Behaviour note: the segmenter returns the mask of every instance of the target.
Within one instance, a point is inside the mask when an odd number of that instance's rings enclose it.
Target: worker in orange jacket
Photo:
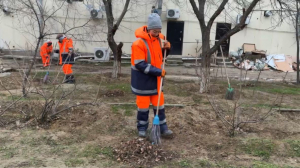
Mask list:
[[[162,25],[161,20],[159,15],[155,13],[151,13],[148,18],[148,25],[138,28],[135,32],[135,36],[139,39],[132,43],[131,68],[131,88],[132,92],[136,95],[136,103],[138,107],[137,118],[137,123],[138,135],[141,137],[146,137],[146,134],[149,122],[148,120],[149,116],[149,107],[151,102],[153,106],[154,114],[156,113],[158,100],[158,92],[160,89],[160,85],[161,77],[164,77],[166,73],[164,69],[162,71],[163,55],[165,49],[168,55],[170,48],[170,43],[166,41],[162,45],[161,38],[165,40],[165,36],[161,34]],[[172,135],[173,133],[167,126],[164,105],[164,95],[162,92],[161,97],[159,104],[159,114],[161,135],[166,137]]]
[[[58,34],[56,38],[58,41],[59,48],[60,60],[59,64],[63,66],[63,71],[65,75],[64,83],[71,83],[69,84],[75,83],[75,79],[73,73],[72,66],[74,63],[74,55],[73,42],[71,38],[67,38],[66,36],[62,34]]]
[[[50,65],[50,55],[52,52],[53,51],[52,42],[48,40],[46,43],[44,43],[40,49],[40,55],[42,59],[43,65],[43,67],[46,67]]]

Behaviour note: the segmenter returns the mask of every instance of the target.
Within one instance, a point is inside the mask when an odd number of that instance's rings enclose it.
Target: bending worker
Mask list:
[[[63,65],[63,71],[65,75],[64,83],[71,83],[69,84],[75,83],[75,80],[72,69],[72,65],[74,64],[74,57],[73,42],[71,38],[67,38],[66,36],[62,34],[58,34],[56,38],[57,39],[58,39],[59,50],[60,56],[60,60],[59,64],[62,65]]]
[[[42,59],[43,65],[43,67],[46,67],[50,65],[50,54],[52,53],[53,49],[52,42],[49,40],[41,46],[40,51],[40,55]]]
[[[132,43],[131,70],[131,87],[132,91],[136,96],[136,101],[138,108],[137,119],[137,123],[138,135],[141,137],[146,137],[146,134],[149,123],[148,121],[149,115],[149,107],[151,102],[153,106],[155,115],[156,111],[158,100],[158,93],[160,85],[161,77],[165,77],[166,72],[160,68],[162,68],[163,60],[163,54],[165,49],[167,49],[167,56],[170,49],[170,43],[166,41],[162,47],[161,39],[165,39],[164,35],[161,34],[162,25],[161,20],[159,15],[155,13],[151,13],[148,18],[148,25],[138,28],[135,32],[135,36],[139,39]],[[167,126],[164,105],[164,95],[162,92],[159,104],[159,113],[161,136],[169,136],[174,133],[170,130],[169,130]]]

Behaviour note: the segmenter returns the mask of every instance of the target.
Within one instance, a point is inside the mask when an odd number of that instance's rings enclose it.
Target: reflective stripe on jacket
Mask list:
[[[64,38],[62,41],[62,43],[58,42],[60,53],[60,63],[58,64],[62,64],[62,54],[68,54],[70,49],[73,49],[73,42],[71,38],[67,39],[69,38]]]
[[[158,94],[158,91],[161,78],[161,74],[162,70],[161,71],[163,61],[163,57],[161,45],[161,40],[159,39],[164,39],[164,35],[160,34],[159,38],[153,37],[147,32],[147,26],[142,26],[144,27],[139,28],[135,31],[135,35],[139,39],[132,43],[131,67],[131,89],[134,94],[144,96],[150,95],[154,95]]]
[[[52,45],[50,46],[49,47],[47,43],[45,43],[41,46],[40,51],[40,55],[43,57],[49,56],[49,53],[51,53],[53,49]]]

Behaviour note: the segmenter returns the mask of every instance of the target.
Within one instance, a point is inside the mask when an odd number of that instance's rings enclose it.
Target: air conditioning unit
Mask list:
[[[241,19],[242,15],[237,15],[237,18],[236,23],[239,24]],[[247,26],[250,22],[250,18],[249,15],[246,19],[245,23]]]
[[[91,6],[87,6],[88,10],[90,11],[90,15],[92,19],[99,19],[106,18],[105,7],[104,5],[103,5],[98,8],[100,9],[96,9]]]
[[[168,9],[166,14],[168,15],[166,17],[170,19],[178,19],[180,17],[180,13],[179,9]]]
[[[100,13],[99,10],[93,9],[91,11],[90,9],[90,14],[92,19],[98,19],[103,18],[102,15],[101,11]]]
[[[103,61],[109,61],[110,57],[109,56],[110,49],[108,48],[101,47],[99,48],[94,48],[94,60]]]
[[[264,11],[264,15],[265,17],[269,17],[273,14],[272,11],[268,10],[266,11]]]
[[[7,7],[13,5],[8,3],[10,2],[8,1],[3,1],[2,4],[2,11],[7,15],[8,15],[13,12],[12,11],[10,8],[11,7]]]
[[[2,9],[5,14],[8,15],[11,13],[12,13],[10,9],[7,7],[3,7],[3,9]]]

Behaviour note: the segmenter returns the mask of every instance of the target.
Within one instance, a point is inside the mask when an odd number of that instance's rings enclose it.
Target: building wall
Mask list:
[[[30,37],[23,34],[19,31],[17,29],[14,25],[19,22],[17,18],[9,16],[2,16],[4,15],[0,16],[0,20],[1,24],[0,25],[0,47],[2,48],[9,49],[7,48],[14,49],[25,49],[27,39],[30,39]]]
[[[295,31],[292,25],[289,21],[285,21],[281,26],[274,27],[277,22],[273,21],[278,19],[277,16],[272,16],[269,18],[263,17],[263,11],[254,11],[249,25],[243,30],[231,37],[231,41],[230,50],[235,50],[241,46],[241,42],[244,43],[254,43],[257,49],[263,50],[267,50],[267,54],[279,54],[296,55],[296,38]]]
[[[229,51],[235,51],[245,43],[254,43],[258,49],[267,50],[267,54],[283,54],[296,55],[296,45],[295,32],[293,26],[287,21],[283,22],[280,26],[276,26],[278,20],[277,15],[267,18],[263,16],[263,11],[254,11],[251,15],[250,24],[244,29],[231,37],[230,42],[230,47]],[[195,48],[201,46],[201,33],[199,23],[193,12],[189,2],[184,0],[179,1],[169,0],[164,0],[162,16],[163,28],[162,33],[166,35],[167,26],[166,9],[180,9],[180,19],[177,21],[184,21],[183,47],[182,56],[197,56]],[[147,18],[150,13],[152,5],[157,1],[152,0],[151,1],[143,2],[136,1],[135,3],[130,5],[130,8],[121,24],[121,25],[115,36],[117,42],[123,41],[124,45],[123,49],[124,53],[131,54],[131,43],[136,40],[134,33],[137,28],[147,24]],[[108,47],[106,40],[106,34],[107,30],[106,23],[106,19],[100,19],[89,22],[89,28],[84,28],[78,29],[68,32],[69,36],[73,35],[73,39],[75,43],[75,48],[82,52],[93,52],[94,47]],[[14,15],[8,16],[0,14],[0,47],[6,48],[2,41],[9,43],[10,48],[24,49],[30,44],[34,45],[36,38],[21,30],[22,28],[17,26],[20,18]],[[70,25],[81,25],[88,21],[89,13],[85,5],[80,2],[75,2],[72,4],[65,4],[54,17]],[[216,23],[231,23],[234,28],[237,14],[242,12],[241,7],[234,4],[231,0],[219,17],[215,21],[212,27],[210,35],[211,40],[211,44],[214,44],[216,33]],[[60,32],[64,30],[62,26],[50,19],[47,23],[48,32]],[[114,1],[113,7],[114,9],[114,17],[116,20],[121,13],[124,1]],[[46,1],[46,7],[47,11],[53,11],[60,6],[61,1]],[[260,6],[260,10],[268,10],[272,9],[268,0],[264,0]],[[217,6],[211,3],[205,10],[206,15],[210,16]],[[55,41],[55,35],[46,37]],[[64,18],[68,12],[70,17],[64,21]],[[205,18],[207,23],[209,18]],[[199,40],[199,45],[195,42]],[[94,4],[98,1],[94,0]]]

